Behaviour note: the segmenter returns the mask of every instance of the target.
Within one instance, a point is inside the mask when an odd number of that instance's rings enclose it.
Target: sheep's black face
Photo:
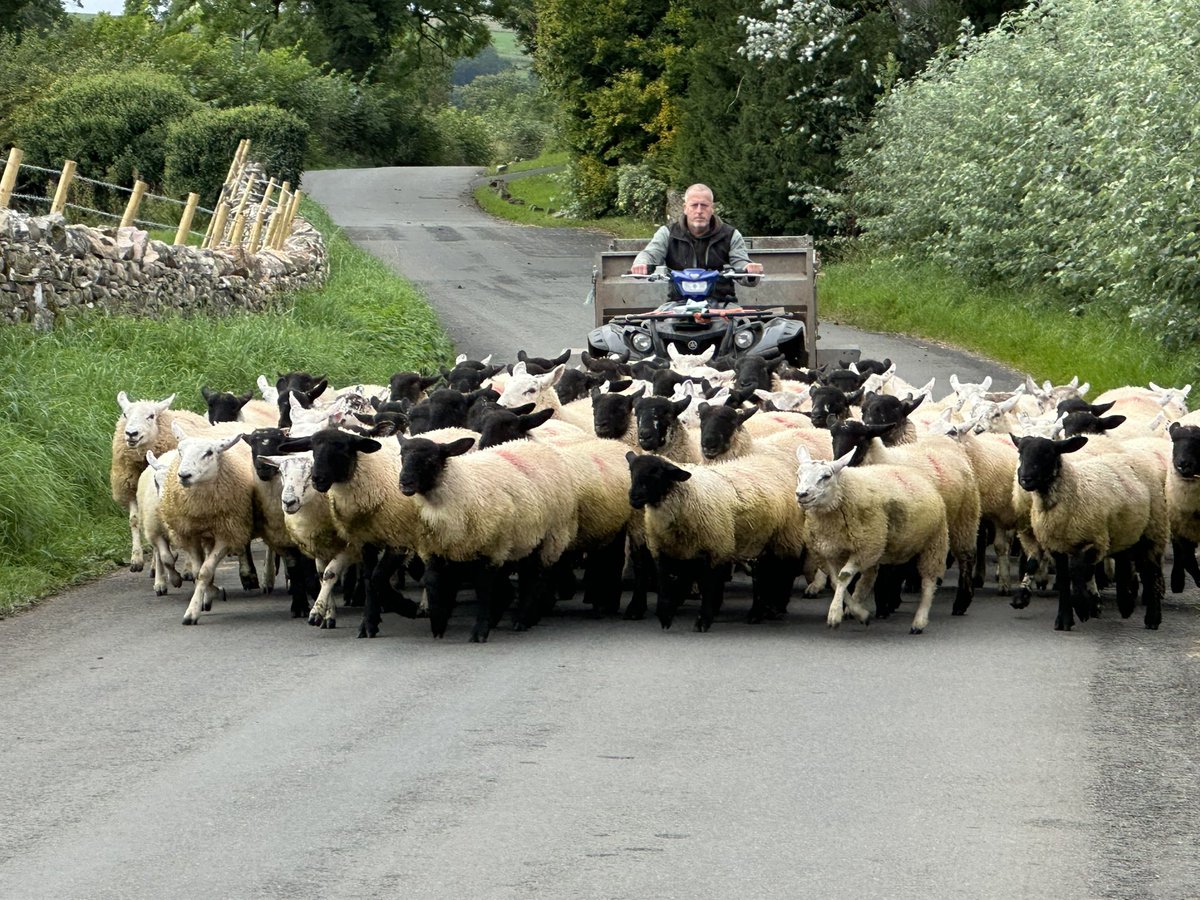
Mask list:
[[[1175,472],[1183,478],[1192,479],[1200,476],[1200,427],[1192,426],[1186,426],[1175,423],[1170,427],[1170,436],[1173,443],[1172,452],[1172,464]]]
[[[700,410],[700,438],[701,452],[706,459],[716,459],[729,451],[735,434],[741,422],[739,415],[735,409],[725,406],[715,406],[701,405]]]
[[[833,387],[821,386],[812,389],[811,394],[812,405],[811,418],[815,427],[829,429],[833,423],[844,420],[849,417],[850,403],[845,393],[839,389]]]
[[[233,422],[237,420],[242,408],[253,397],[249,393],[239,396],[226,392],[206,391],[202,390],[208,412],[208,419],[211,424],[216,424],[220,422]]]
[[[662,458],[652,455],[640,456],[631,453],[626,456],[630,464],[631,476],[630,503],[633,508],[639,509],[660,504],[669,494],[675,485],[690,478],[690,473]]]
[[[377,441],[330,428],[319,431],[311,437],[313,456],[312,482],[317,491],[325,494],[334,484],[347,482],[353,477],[357,464],[358,452],[376,452],[381,446]]]
[[[1034,492],[1045,491],[1049,489],[1058,475],[1061,465],[1061,457],[1055,442],[1045,438],[1027,436],[1019,439],[1017,445],[1019,452],[1019,462],[1017,476],[1018,483],[1023,490]]]
[[[668,369],[664,369],[654,373],[651,379],[653,393],[655,396],[670,397],[674,392],[676,386],[690,379],[687,377]]]
[[[391,402],[406,401],[411,404],[417,402],[423,395],[425,391],[440,380],[439,376],[426,377],[414,372],[399,372],[393,374],[389,380],[390,393],[389,398]]]
[[[524,438],[526,433],[521,423],[521,417],[509,410],[502,408],[496,408],[483,418],[479,430],[481,434],[478,445],[481,449]]]
[[[243,435],[243,439],[251,448],[253,461],[257,477],[264,482],[272,480],[278,473],[278,468],[259,461],[259,456],[270,456],[279,454],[281,444],[289,438],[286,432],[279,428],[259,428],[248,434]]]
[[[677,423],[677,415],[673,411],[671,401],[661,397],[649,397],[638,401],[635,406],[638,441],[640,447],[644,450],[652,452],[664,446],[671,428]]]
[[[401,441],[402,453],[402,462],[399,480],[399,486],[402,493],[407,496],[427,493],[435,488],[444,469],[447,457],[438,443],[422,438],[414,438]]]
[[[605,380],[602,375],[597,375],[575,369],[569,369],[564,371],[561,377],[554,387],[560,402],[564,404],[586,397],[591,390],[600,386]]]
[[[880,425],[900,425],[904,423],[907,414],[900,398],[888,395],[871,393],[864,399],[862,406],[862,421],[867,424]]]
[[[847,369],[838,369],[827,374],[823,380],[826,385],[837,388],[845,393],[851,393],[857,390],[862,384],[865,377]]]
[[[602,438],[619,440],[628,432],[633,415],[633,407],[636,397],[612,393],[602,394],[593,393],[593,424],[596,435]]]
[[[867,426],[857,420],[847,420],[835,423],[830,428],[832,442],[833,458],[837,460],[854,449],[855,455],[850,465],[860,465],[870,444],[872,435]]]
[[[881,376],[885,374],[892,365],[892,361],[888,358],[881,361],[869,359],[859,360],[855,365],[858,371],[867,376],[874,374]],[[842,364],[842,368],[849,368],[848,361]]]
[[[430,410],[429,430],[450,427],[462,427],[466,425],[469,401],[465,395],[456,390],[448,389],[438,389],[431,394],[428,401]]]
[[[771,378],[771,370],[766,360],[758,356],[748,356],[743,358],[736,363],[735,372],[736,372],[735,389],[742,394],[748,393],[752,394],[755,389],[770,390]]]

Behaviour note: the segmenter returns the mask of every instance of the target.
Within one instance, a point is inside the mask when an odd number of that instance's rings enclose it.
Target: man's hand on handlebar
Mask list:
[[[647,275],[649,271],[649,267],[645,264],[633,264],[630,269],[630,274],[637,275]]]
[[[764,268],[762,263],[749,262],[746,266],[744,273],[748,275],[760,275],[764,273]]]

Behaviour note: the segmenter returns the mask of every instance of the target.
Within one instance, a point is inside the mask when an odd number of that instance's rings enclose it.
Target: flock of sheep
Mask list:
[[[335,584],[342,584],[343,603],[363,602],[360,636],[377,635],[383,611],[428,616],[434,637],[442,637],[461,588],[472,586],[479,604],[470,640],[484,641],[510,607],[515,630],[529,629],[556,601],[573,595],[582,569],[583,600],[601,614],[619,614],[626,571],[634,582],[624,617],[642,619],[655,592],[655,614],[665,629],[695,591],[699,596],[698,632],[711,628],[735,565],[752,576],[751,623],[784,615],[800,574],[805,598],[834,588],[826,622],[837,627],[847,612],[863,623],[895,613],[906,587],[920,592],[910,630],[920,634],[950,559],[957,569],[952,612],[963,615],[984,578],[985,549],[995,550],[998,589],[1019,608],[1057,577],[1059,631],[1099,613],[1099,587],[1112,583],[1121,616],[1131,616],[1141,596],[1147,629],[1160,626],[1166,542],[1173,542],[1172,591],[1182,591],[1186,572],[1200,584],[1200,413],[1188,414],[1185,389],[1125,387],[1085,402],[1088,385],[1026,382],[1004,392],[955,379],[944,395],[903,382],[887,359],[822,370],[794,370],[781,359],[713,360],[709,354],[636,362],[582,355],[573,369],[566,350],[557,360],[526,357],[508,367],[464,359],[435,376],[398,372],[388,384],[330,389],[325,379],[300,371],[258,381],[261,397],[202,390],[209,416],[170,408],[174,399],[133,401],[122,392],[112,448],[112,497],[129,510],[133,572],[145,567],[143,540],[149,544],[156,594],[195,580],[183,624],[194,624],[224,592],[213,585],[216,567],[228,554],[237,554],[243,587],[271,590],[282,562],[293,615],[327,628],[336,626]],[[269,548],[261,581],[250,549],[256,538]],[[408,578],[420,585],[419,602],[404,593]]]

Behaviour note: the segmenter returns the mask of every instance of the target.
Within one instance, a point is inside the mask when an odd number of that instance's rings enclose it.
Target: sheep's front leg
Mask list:
[[[1011,559],[1010,551],[1013,538],[1012,532],[1002,529],[997,529],[993,547],[997,561],[997,572],[998,592],[999,596],[1010,596],[1012,592]]]
[[[333,589],[340,575],[349,564],[350,552],[347,550],[337,555],[321,569],[321,584],[319,592],[309,613],[308,624],[329,629],[336,628],[336,605],[332,599]]]
[[[191,600],[184,616],[182,625],[197,624],[201,610],[210,610],[214,593],[220,593],[213,585],[216,568],[230,548],[222,540],[217,540],[205,555],[196,573],[195,586]]]
[[[861,569],[857,582],[852,589],[847,591],[845,601],[847,609],[862,623],[866,626],[870,621],[870,613],[866,606],[859,598],[864,598],[872,595],[879,569],[877,565]]]
[[[860,574],[860,568],[855,560],[849,559],[838,569],[834,579],[835,588],[834,593],[827,616],[827,625],[831,628],[839,627],[843,619],[844,611],[849,595],[849,588],[854,578]]]
[[[1071,590],[1070,579],[1065,576],[1068,565],[1068,559],[1066,554],[1053,554],[1053,559],[1057,568],[1065,574],[1059,581],[1059,596],[1058,609],[1054,629],[1070,631],[1075,623],[1071,599]]]
[[[1170,584],[1172,593],[1180,593],[1185,589],[1186,581],[1186,575],[1191,574],[1195,584],[1200,588],[1200,566],[1197,562],[1197,544],[1185,538],[1176,537],[1172,539],[1173,559],[1170,576]]]
[[[136,498],[128,503],[129,513],[128,517],[131,534],[131,553],[130,572],[141,572],[144,568],[144,555],[141,532],[140,519]]]
[[[252,554],[251,546],[248,542],[239,552],[239,576],[243,590],[250,591],[259,589],[259,580]]]
[[[934,594],[938,585],[937,578],[922,577],[921,584],[921,597],[910,628],[910,634],[921,634],[928,624],[929,614]]]
[[[182,585],[182,577],[175,568],[173,554],[169,544],[165,537],[160,535],[154,539],[152,550],[154,554],[155,576],[155,591],[157,596],[165,596],[168,591],[168,575],[170,585],[177,588]]]

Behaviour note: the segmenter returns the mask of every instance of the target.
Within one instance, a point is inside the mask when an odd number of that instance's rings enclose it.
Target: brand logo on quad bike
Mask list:
[[[687,343],[687,349],[695,351],[699,346],[697,341],[692,340]]]

